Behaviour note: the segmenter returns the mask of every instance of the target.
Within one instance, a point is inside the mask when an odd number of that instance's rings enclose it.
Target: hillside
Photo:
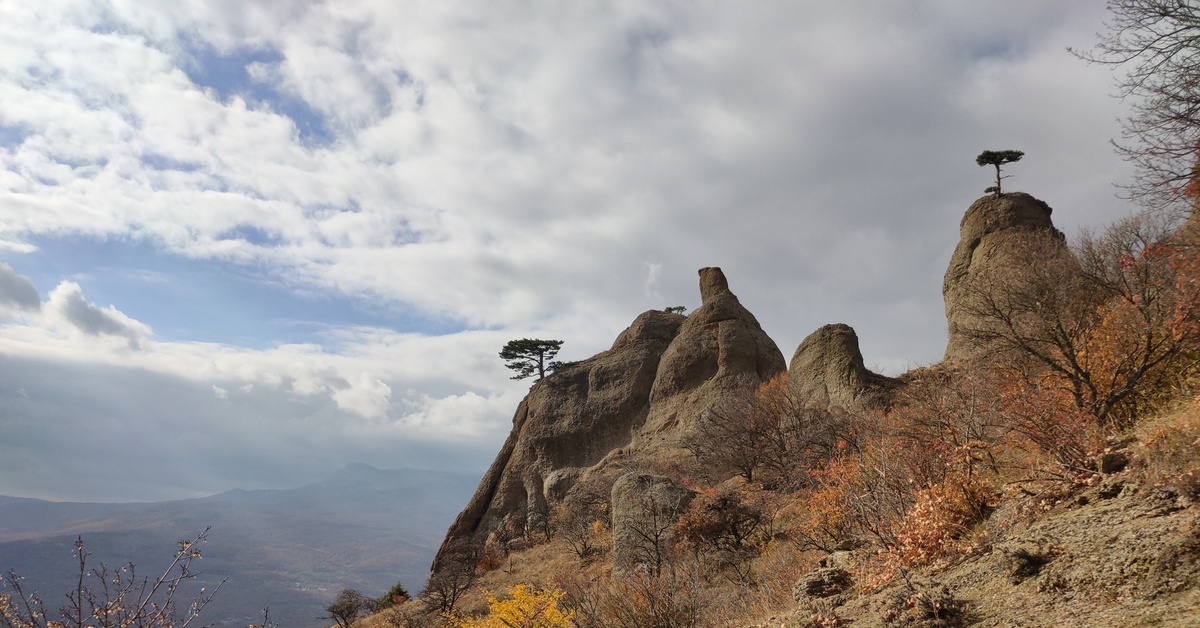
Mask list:
[[[229,579],[203,616],[217,625],[244,626],[260,616],[262,607],[270,606],[272,619],[282,626],[319,626],[324,606],[345,586],[377,597],[398,581],[416,590],[424,580],[440,537],[471,491],[476,477],[410,469],[384,470],[353,463],[324,481],[291,490],[236,490],[200,499],[147,504],[58,503],[0,497],[0,569],[15,569],[37,591],[67,591],[72,581],[74,540],[81,534],[94,564],[121,565],[126,563],[155,568],[168,562],[178,540],[191,537],[212,526],[199,568],[201,582],[210,589],[222,579]]]
[[[1195,398],[1200,375],[1200,264],[1196,234],[1142,213],[1071,243],[1052,225],[1050,205],[1025,193],[988,194],[971,205],[960,222],[960,238],[943,281],[949,335],[945,360],[890,379],[866,369],[853,328],[826,324],[803,341],[787,364],[716,267],[698,271],[702,306],[685,316],[656,310],[639,315],[605,353],[567,365],[534,384],[515,414],[512,433],[439,550],[428,586],[419,599],[365,621],[365,625],[499,627],[561,610],[572,615],[536,625],[590,628],[662,626],[1010,626],[1107,625],[1123,618],[1156,625],[1194,625],[1200,588],[1200,406]]]

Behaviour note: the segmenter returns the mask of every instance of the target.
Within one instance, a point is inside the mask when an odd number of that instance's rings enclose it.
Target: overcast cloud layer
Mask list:
[[[436,2],[228,0],[45,0],[0,5],[0,494],[79,500],[157,499],[313,481],[347,462],[482,471],[498,448],[528,382],[511,382],[495,353],[511,337],[564,338],[563,359],[581,359],[603,349],[643,310],[675,305],[698,306],[697,268],[718,265],[787,357],[820,324],[843,321],[857,328],[869,366],[892,373],[940,358],[946,338],[940,288],[962,213],[991,181],[973,159],[983,149],[1023,149],[1005,184],[1050,202],[1056,223],[1070,234],[1129,212],[1112,187],[1130,175],[1108,146],[1124,106],[1113,98],[1109,69],[1084,65],[1065,48],[1090,48],[1107,15],[1094,0],[795,2]]]

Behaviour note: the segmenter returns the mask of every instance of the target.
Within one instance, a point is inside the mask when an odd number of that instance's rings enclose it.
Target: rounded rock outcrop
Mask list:
[[[665,559],[671,528],[696,494],[670,477],[641,473],[628,473],[617,479],[611,491],[612,560],[614,577],[628,573],[640,567],[647,568],[652,573],[658,573]]]
[[[1051,217],[1052,209],[1044,202],[1026,193],[1016,192],[982,197],[974,202],[964,215],[960,223],[960,239],[953,253],[943,281],[943,293],[948,329],[948,339],[945,354],[945,360],[956,360],[970,357],[977,350],[967,332],[974,324],[969,309],[971,278],[986,271],[988,267],[1020,263],[1021,252],[1029,242],[1049,238],[1066,244],[1062,233],[1054,227]]]
[[[896,380],[873,372],[866,368],[855,329],[845,324],[829,324],[818,329],[803,340],[796,350],[789,364],[789,385],[806,404],[819,408],[849,408],[879,396],[897,385]]]

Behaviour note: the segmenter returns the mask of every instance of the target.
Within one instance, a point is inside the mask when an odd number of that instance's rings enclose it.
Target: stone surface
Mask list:
[[[671,528],[696,494],[669,477],[640,473],[628,473],[617,479],[612,488],[611,504],[613,576],[619,576],[639,568],[658,573],[673,539],[670,533]]]
[[[617,338],[609,350],[583,361],[566,364],[534,385],[515,413],[512,431],[469,504],[448,531],[443,547],[455,539],[486,536],[499,527],[527,527],[539,521],[570,493],[573,486],[590,478],[609,477],[689,457],[682,444],[698,429],[699,416],[717,405],[727,394],[750,391],[786,367],[782,353],[729,288],[727,280],[718,267],[699,270],[702,305],[687,316],[661,311],[644,312]]]
[[[998,196],[989,195],[975,201],[964,215],[960,224],[960,240],[953,253],[944,278],[943,291],[948,328],[948,341],[944,359],[953,360],[967,358],[976,351],[965,331],[972,323],[964,307],[970,297],[970,279],[990,265],[1018,263],[1022,243],[1049,235],[1060,242],[1064,240],[1063,234],[1055,228],[1051,219],[1052,210],[1047,204],[1025,193],[1015,192]]]
[[[857,336],[853,328],[844,324],[830,324],[820,328],[805,338],[796,350],[789,364],[789,385],[812,406],[826,408],[850,408],[878,397],[897,386],[897,380],[872,372],[865,367]]]
[[[798,602],[802,602],[808,598],[827,598],[843,593],[853,585],[853,579],[850,573],[846,570],[834,567],[820,567],[807,573],[800,578],[793,589],[793,598]]]

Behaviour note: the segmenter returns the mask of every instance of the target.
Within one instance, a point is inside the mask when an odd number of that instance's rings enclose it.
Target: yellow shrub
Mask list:
[[[540,589],[518,584],[509,589],[507,599],[499,599],[488,594],[488,614],[480,618],[450,618],[451,624],[457,628],[570,628],[573,611],[564,611],[558,608],[558,602],[563,596],[563,592],[555,589]]]

